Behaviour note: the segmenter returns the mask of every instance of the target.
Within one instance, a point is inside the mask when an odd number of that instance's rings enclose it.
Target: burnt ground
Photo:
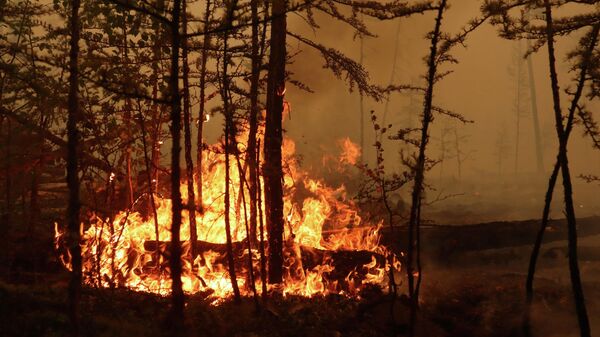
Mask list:
[[[458,252],[445,259],[437,255],[425,257],[419,328],[419,336],[452,336],[461,337],[522,336],[521,326],[524,309],[524,279],[530,247],[526,246],[509,247]],[[268,304],[257,311],[251,298],[245,298],[240,305],[228,301],[218,306],[212,306],[201,296],[189,296],[186,311],[187,333],[191,336],[391,336],[394,330],[401,336],[406,334],[408,309],[401,299],[396,302],[393,323],[391,318],[389,297],[376,289],[367,289],[361,299],[351,299],[340,296],[305,298],[272,296]],[[2,336],[66,336],[69,328],[66,307],[67,274],[49,257],[45,265],[25,264],[26,256],[12,256],[12,268],[9,255],[2,255],[3,265],[0,284],[0,329]],[[97,289],[85,288],[81,307],[84,336],[165,336],[165,319],[170,299],[153,295],[133,292],[122,289]],[[536,294],[532,317],[534,336],[576,336],[578,332],[570,288],[566,257],[561,252],[566,242],[556,241],[544,245],[536,285]],[[593,331],[600,331],[600,261],[592,260],[581,261],[586,298]],[[600,240],[597,235],[581,239],[581,245],[588,246]]]

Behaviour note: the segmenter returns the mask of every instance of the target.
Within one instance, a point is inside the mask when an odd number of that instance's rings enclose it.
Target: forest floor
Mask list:
[[[418,328],[420,336],[484,337],[491,336],[522,336],[521,327],[524,308],[524,283],[527,258],[530,247],[516,247],[464,253],[455,257],[453,262],[425,259],[423,285]],[[406,334],[408,308],[401,299],[396,302],[392,324],[389,296],[376,289],[367,289],[361,299],[351,299],[341,296],[307,298],[274,296],[257,312],[252,298],[245,298],[240,305],[230,301],[214,306],[200,296],[189,296],[186,308],[187,333],[191,336],[391,336],[394,328],[400,337]],[[63,271],[29,273],[22,271],[18,274],[3,274],[0,283],[0,329],[2,336],[66,336],[69,328],[66,307],[67,274]],[[119,289],[100,289],[84,288],[81,310],[84,336],[164,336],[166,330],[164,322],[169,305],[169,298]],[[577,336],[578,332],[569,284],[568,270],[566,258],[559,256],[542,257],[536,284],[536,294],[532,317],[534,336],[555,337]],[[581,263],[587,303],[593,331],[600,331],[600,262],[588,262]],[[595,237],[584,240],[597,242],[600,238]],[[565,242],[554,242],[554,246],[561,246]]]

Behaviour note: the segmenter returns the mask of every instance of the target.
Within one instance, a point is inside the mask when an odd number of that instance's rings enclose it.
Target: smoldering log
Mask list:
[[[375,259],[378,266],[385,266],[385,256],[374,252],[362,250],[350,251],[352,250],[326,250],[300,245],[299,248],[302,261],[302,266],[304,270],[311,270],[316,267],[321,265],[330,264],[334,267],[333,271],[327,273],[327,278],[332,281],[336,280],[340,281],[345,279],[350,273],[355,272],[356,278],[360,279],[364,277],[369,271],[363,266],[370,263]],[[201,254],[210,251],[220,253],[214,263],[226,265],[227,254],[226,243],[215,243],[203,241],[196,241],[195,244],[196,253]],[[232,243],[237,268],[241,269],[247,266],[247,241],[238,241]],[[164,241],[145,241],[144,244],[144,249],[149,252],[153,252],[158,248],[161,253],[164,257],[168,257],[169,248],[170,242]]]

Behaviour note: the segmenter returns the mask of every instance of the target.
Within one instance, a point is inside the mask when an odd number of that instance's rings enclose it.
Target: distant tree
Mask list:
[[[502,125],[498,131],[495,142],[495,148],[494,153],[496,157],[496,162],[498,170],[498,175],[502,175],[504,164],[506,159],[510,153],[510,146],[508,132],[506,125]]]
[[[521,120],[524,114],[524,107],[526,97],[525,74],[524,61],[522,54],[523,54],[521,41],[517,41],[514,52],[514,57],[512,66],[509,70],[509,73],[514,79],[516,86],[513,108],[515,116],[515,140],[514,153],[515,157],[514,162],[514,169],[516,175],[519,169],[519,158],[521,138]]]
[[[533,70],[533,60],[531,54],[527,56],[528,78],[528,82],[529,86],[531,110],[534,133],[534,139],[536,158],[536,168],[538,173],[543,173],[543,162],[544,164],[543,154],[542,135],[540,126],[538,110],[537,105],[537,94],[534,75]],[[527,40],[527,49],[531,49],[531,45],[529,40]]]
[[[515,139],[514,150],[515,161],[514,165],[515,173],[519,171],[519,164],[520,150],[522,146],[521,141],[522,120],[528,110],[530,111],[532,120],[536,171],[543,172],[543,158],[542,143],[537,106],[537,95],[533,70],[533,64],[532,55],[529,51],[531,50],[531,43],[528,39],[526,45],[526,50],[523,50],[523,41],[517,41],[515,47],[513,63],[509,69],[509,73],[514,79],[516,83],[515,97],[513,110],[515,114]],[[530,108],[525,108],[528,103]]]
[[[452,159],[454,155],[451,153],[450,144],[451,140],[449,139],[451,128],[450,126],[446,124],[441,127],[440,131],[440,135],[437,139],[433,138],[439,143],[440,156],[439,161],[439,177],[441,181],[444,175],[444,165],[446,161]]]
[[[465,152],[464,147],[463,149],[463,144],[466,143],[469,137],[468,135],[461,135],[459,132],[458,123],[455,123],[452,129],[453,137],[454,152],[454,156],[456,160],[457,176],[459,181],[462,180],[462,170],[464,162],[472,155],[472,151]]]

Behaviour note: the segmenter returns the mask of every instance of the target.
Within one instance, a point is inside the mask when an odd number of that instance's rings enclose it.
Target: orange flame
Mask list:
[[[371,261],[355,268],[365,270],[361,282],[382,285],[387,283],[385,262],[378,262],[374,255],[389,256],[390,252],[379,243],[379,231],[381,224],[365,224],[360,217],[356,206],[347,198],[344,186],[335,189],[325,185],[322,181],[308,177],[307,173],[300,168],[295,158],[295,143],[284,138],[283,149],[285,168],[284,190],[285,234],[285,277],[282,294],[307,296],[322,295],[334,292],[339,294],[356,295],[359,289],[353,280],[354,270],[341,280],[330,280],[329,276],[336,268],[330,257],[311,269],[303,266],[301,247],[330,251],[365,251],[373,253]],[[95,216],[90,219],[82,238],[82,250],[84,282],[90,286],[107,287],[115,286],[164,295],[170,294],[171,281],[165,257],[166,245],[159,245],[155,236],[155,226],[153,217],[145,218],[137,211],[123,212],[117,214],[112,221]],[[190,256],[189,228],[189,211],[182,210],[181,238],[183,242],[183,289],[188,294],[206,292],[216,304],[231,296],[233,292],[223,253],[210,249],[201,252],[192,260]],[[224,216],[224,192],[225,175],[224,154],[215,152],[205,152],[203,172],[203,198],[204,214],[196,213],[198,240],[213,244],[226,243]],[[250,209],[250,197],[245,188],[241,198],[239,183],[232,183],[231,200],[232,238],[234,242],[242,242],[246,237],[245,223],[242,200],[247,201],[246,209]],[[160,242],[170,242],[171,199],[155,197],[158,219]],[[347,138],[341,141],[343,151],[340,163],[355,164],[361,150]],[[237,280],[243,295],[251,295],[247,268],[243,268]],[[253,246],[252,251],[255,275],[260,271],[258,250]],[[240,182],[239,171],[231,168],[231,182]],[[187,185],[182,183],[180,188],[184,203],[187,202]],[[70,255],[64,254],[60,257],[66,268],[70,268]],[[55,227],[57,245],[61,242],[63,233]],[[158,252],[145,246],[149,242],[154,242]],[[260,277],[256,277],[257,288],[260,289]],[[348,286],[342,287],[338,281],[347,282]],[[395,268],[399,268],[399,261],[395,259]],[[235,162],[236,158],[232,155],[230,161]],[[247,266],[247,262],[236,267]]]

